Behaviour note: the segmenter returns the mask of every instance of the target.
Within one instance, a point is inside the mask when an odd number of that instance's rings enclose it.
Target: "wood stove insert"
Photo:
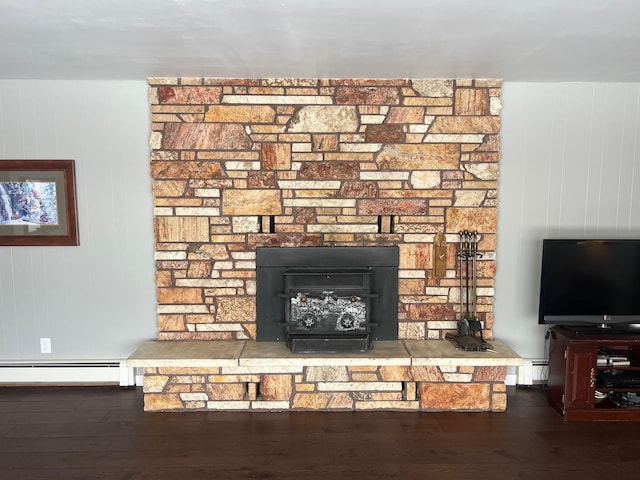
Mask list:
[[[398,247],[258,247],[257,252],[257,341],[285,341],[294,353],[330,353],[363,352],[373,347],[373,340],[398,340]]]

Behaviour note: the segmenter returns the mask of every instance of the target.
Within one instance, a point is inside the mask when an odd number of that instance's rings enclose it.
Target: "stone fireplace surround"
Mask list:
[[[158,340],[132,356],[131,365],[145,368],[146,410],[173,410],[242,408],[311,409],[393,408],[431,410],[429,391],[449,399],[449,406],[435,402],[437,409],[502,411],[506,368],[517,356],[507,349],[492,360],[456,360],[459,352],[442,353],[454,348],[443,339],[446,332],[454,330],[459,298],[455,243],[461,230],[479,231],[482,258],[478,263],[478,312],[485,338],[492,339],[500,117],[500,80],[365,80],[158,78],[149,80],[152,127],[151,137],[158,308]],[[398,323],[398,342],[361,360],[288,358],[277,346],[267,350],[256,341],[255,256],[256,247],[353,246],[393,246],[400,248]],[[445,275],[434,276],[433,243],[436,233],[443,233],[447,241]],[[212,358],[225,357],[222,365],[194,359],[185,354],[196,344],[215,349]],[[283,370],[282,361],[296,365],[296,371]],[[426,353],[413,343],[429,345]]]

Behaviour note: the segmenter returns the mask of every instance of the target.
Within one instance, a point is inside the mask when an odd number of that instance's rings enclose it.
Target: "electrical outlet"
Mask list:
[[[49,354],[52,352],[51,347],[51,339],[49,338],[40,338],[40,345],[41,353],[45,354]]]

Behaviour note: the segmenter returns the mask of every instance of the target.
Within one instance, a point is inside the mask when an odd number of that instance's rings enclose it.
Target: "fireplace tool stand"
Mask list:
[[[484,351],[490,349],[491,345],[482,338],[482,326],[477,315],[477,260],[483,256],[478,250],[479,233],[464,230],[459,233],[459,239],[457,256],[459,260],[460,296],[460,318],[457,322],[457,335],[447,334],[446,338],[454,343],[458,349],[476,351]]]

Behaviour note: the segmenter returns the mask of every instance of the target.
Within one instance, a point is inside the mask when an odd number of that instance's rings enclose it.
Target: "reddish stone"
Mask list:
[[[425,200],[362,200],[358,202],[358,214],[363,215],[425,215],[427,211]]]
[[[365,132],[365,139],[367,142],[382,143],[403,143],[405,140],[405,136],[401,125],[381,124],[383,125],[368,125]]]
[[[322,234],[308,234],[286,233],[277,233],[275,234],[248,234],[247,245],[249,249],[253,250],[258,246],[286,247],[303,246],[318,246],[322,245]]]
[[[338,139],[337,135],[331,134],[318,134],[313,136],[313,151],[338,151]]]
[[[302,208],[298,207],[293,209],[294,221],[297,224],[311,224],[316,222],[317,218],[315,209],[311,208]]]
[[[198,104],[206,104],[219,103],[222,91],[222,87],[188,87],[166,86],[158,87],[158,95],[160,104],[187,104],[191,105]]]
[[[342,104],[361,105],[365,104],[380,105],[398,105],[400,102],[400,96],[397,88],[387,87],[378,87],[373,86],[369,87],[337,87],[335,94],[336,104]]]
[[[339,192],[340,198],[375,198],[378,194],[378,187],[376,182],[366,181],[344,181]]]
[[[251,188],[276,187],[276,173],[273,171],[250,171],[247,178],[248,186]]]
[[[164,149],[197,150],[246,150],[251,148],[252,142],[250,138],[245,131],[243,126],[239,124],[217,124],[213,123],[209,124],[199,123],[190,124],[180,123],[170,123],[165,125],[165,129],[163,137],[162,145]]]
[[[410,305],[410,318],[413,320],[433,320],[435,321],[450,320],[455,318],[455,313],[452,304],[448,303],[446,304],[416,304]]]
[[[263,168],[269,170],[289,170],[291,167],[291,145],[287,143],[280,143],[274,144],[272,143],[262,144],[262,154]]]
[[[343,162],[319,163],[305,163],[301,168],[299,174],[299,178],[304,179],[357,179],[359,174],[359,165],[355,162]]]
[[[476,368],[476,371],[472,381],[477,382],[490,381],[493,382],[502,382],[506,379],[507,367],[505,366],[481,366]]]

